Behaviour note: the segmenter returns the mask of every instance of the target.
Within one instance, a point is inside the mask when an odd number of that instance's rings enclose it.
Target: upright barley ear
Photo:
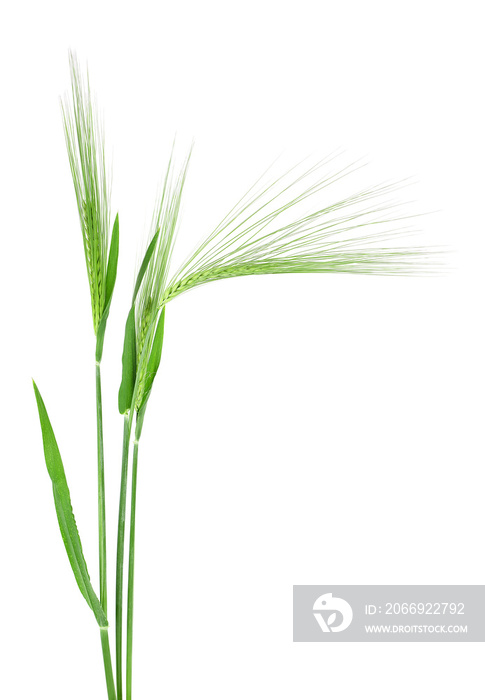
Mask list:
[[[106,304],[106,281],[108,261],[110,205],[110,190],[106,172],[104,153],[104,138],[102,126],[93,104],[88,78],[83,81],[76,57],[70,52],[70,60],[72,100],[64,99],[61,104],[62,108],[65,137],[77,203],[91,298],[94,332],[97,334]]]
[[[135,334],[135,355],[136,361],[128,373],[133,375],[133,393],[127,391],[127,396],[134,396],[134,408],[138,412],[145,401],[153,380],[154,357],[152,357],[154,343],[163,336],[163,319],[159,319],[162,301],[178,225],[178,221],[184,187],[191,154],[191,148],[178,170],[174,165],[173,150],[169,161],[159,199],[156,204],[151,224],[151,243],[148,248],[138,276],[133,297],[133,307],[135,311],[134,324],[128,323],[127,331]],[[125,336],[125,349],[134,343]],[[123,408],[128,408],[126,401],[122,401]],[[122,381],[122,385],[125,389],[127,384]]]

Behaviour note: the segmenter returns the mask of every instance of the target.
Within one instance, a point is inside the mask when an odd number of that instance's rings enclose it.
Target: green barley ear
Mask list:
[[[442,264],[441,250],[405,245],[396,246],[393,241],[417,231],[409,227],[410,214],[402,211],[402,203],[393,197],[407,183],[401,182],[380,185],[343,196],[332,196],[332,186],[342,183],[361,166],[353,164],[343,168],[327,169],[336,156],[332,156],[304,170],[301,164],[266,185],[260,178],[174,275],[163,292],[160,308],[181,293],[207,282],[239,276],[292,273],[343,273],[389,275],[406,275],[427,274],[439,271]]]
[[[110,188],[106,172],[104,153],[104,132],[92,99],[88,76],[83,80],[77,59],[71,51],[69,55],[72,95],[72,102],[65,98],[61,102],[66,143],[77,203],[90,290],[94,331],[97,336],[105,311],[107,317],[112,291],[109,287],[110,280],[116,278],[116,266],[118,255],[118,221],[115,221],[110,252],[109,247]],[[108,257],[112,260],[112,269],[108,271]],[[97,350],[97,356],[102,350],[102,340]],[[104,338],[105,317],[102,332]]]
[[[156,247],[150,261],[136,297],[135,312],[136,358],[136,391],[134,407],[138,413],[146,405],[160,361],[163,342],[165,312],[160,307],[166,284],[174,245],[177,233],[182,197],[192,151],[192,147],[179,168],[175,166],[173,146],[160,195],[156,204],[151,225],[151,231],[159,231]]]

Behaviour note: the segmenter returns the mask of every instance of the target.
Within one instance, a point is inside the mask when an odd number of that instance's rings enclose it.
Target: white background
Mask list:
[[[309,154],[319,158],[342,146],[347,160],[364,155],[371,164],[359,174],[358,186],[412,175],[417,209],[437,212],[422,219],[423,243],[450,245],[455,250],[451,275],[436,279],[324,276],[247,278],[208,285],[179,298],[168,308],[163,360],[148,410],[140,451],[135,628],[134,698],[263,700],[483,698],[483,644],[292,644],[292,584],[484,583],[483,460],[484,393],[483,290],[484,230],[483,41],[477,3],[405,2],[181,2],[25,2],[2,10],[1,45],[2,409],[2,693],[11,700],[36,696],[64,700],[106,697],[96,622],[76,587],[58,531],[30,379],[35,377],[48,407],[62,453],[91,578],[97,587],[94,341],[80,233],[62,131],[58,97],[69,88],[68,47],[89,63],[92,84],[102,107],[114,173],[113,210],[120,211],[121,249],[118,282],[107,332],[103,368],[109,530],[110,616],[113,625],[115,531],[122,425],[116,406],[123,328],[138,251],[144,239],[173,135],[196,143],[186,195],[180,241],[183,248],[207,234],[258,175],[281,151],[291,161]]]

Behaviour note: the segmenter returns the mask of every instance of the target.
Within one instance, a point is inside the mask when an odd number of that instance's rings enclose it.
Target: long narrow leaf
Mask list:
[[[163,344],[164,333],[165,305],[161,311],[154,337],[150,355],[147,366],[147,370],[143,387],[143,395],[140,404],[139,412],[144,407],[149,397],[154,380],[160,364]]]
[[[135,385],[136,375],[136,346],[135,323],[135,308],[132,306],[128,315],[125,328],[125,333],[122,360],[122,377],[118,397],[118,402],[119,412],[123,414],[130,409]]]
[[[148,247],[141,265],[139,271],[136,281],[133,294],[132,303],[134,303],[144,276],[155,248],[159,234],[159,230],[157,230],[152,239]]]
[[[69,490],[61,457],[52,427],[43,400],[34,381],[33,383],[34,390],[37,403],[42,433],[46,466],[53,485],[54,500],[61,533],[72,569],[80,590],[94,614],[99,626],[104,628],[108,627],[108,620],[92,587],[83,553],[81,542],[72,509]]]
[[[106,288],[105,309],[110,305],[116,280],[119,251],[119,215],[117,214],[113,225],[107,269],[106,278]]]
[[[109,313],[117,272],[117,268],[119,252],[119,219],[117,214],[113,227],[108,262],[106,277],[106,285],[105,305],[96,336],[96,361],[100,363],[102,356],[107,320]]]

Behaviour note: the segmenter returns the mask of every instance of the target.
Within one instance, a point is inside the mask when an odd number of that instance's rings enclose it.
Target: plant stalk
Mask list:
[[[117,555],[116,572],[116,670],[117,692],[117,700],[123,700],[122,656],[122,634],[123,612],[123,577],[124,555],[124,544],[127,486],[129,448],[132,420],[132,412],[124,414],[124,426],[122,456],[122,462],[120,494],[118,525]]]
[[[138,440],[135,439],[133,451],[132,486],[131,499],[130,534],[129,547],[129,559],[128,582],[127,607],[127,637],[126,660],[126,700],[131,700],[132,692],[132,660],[133,638],[133,611],[134,589],[134,557],[135,535],[135,519],[136,497],[137,468],[138,458]]]
[[[96,398],[97,420],[97,447],[98,469],[98,524],[99,546],[99,567],[100,589],[100,603],[106,615],[107,613],[107,565],[106,542],[106,519],[105,496],[104,459],[103,434],[102,407],[100,363],[96,361]]]
[[[99,567],[100,589],[100,603],[107,616],[107,566],[106,543],[106,520],[105,497],[104,459],[101,382],[100,363],[96,360],[96,399],[97,433],[98,479],[98,522],[99,544]],[[100,633],[107,689],[109,700],[117,700],[112,667],[108,630],[101,627]]]
[[[109,700],[117,700],[113,674],[109,641],[108,630],[105,628],[101,628],[100,631],[101,641],[103,656],[106,680],[108,696]]]
[[[131,700],[132,696],[132,667],[133,645],[133,618],[134,596],[134,575],[135,553],[135,531],[136,509],[137,477],[138,453],[139,439],[140,439],[145,409],[138,414],[135,430],[135,438],[133,450],[132,471],[131,507],[130,518],[129,560],[128,581],[127,608],[127,639],[126,662],[126,700]]]

